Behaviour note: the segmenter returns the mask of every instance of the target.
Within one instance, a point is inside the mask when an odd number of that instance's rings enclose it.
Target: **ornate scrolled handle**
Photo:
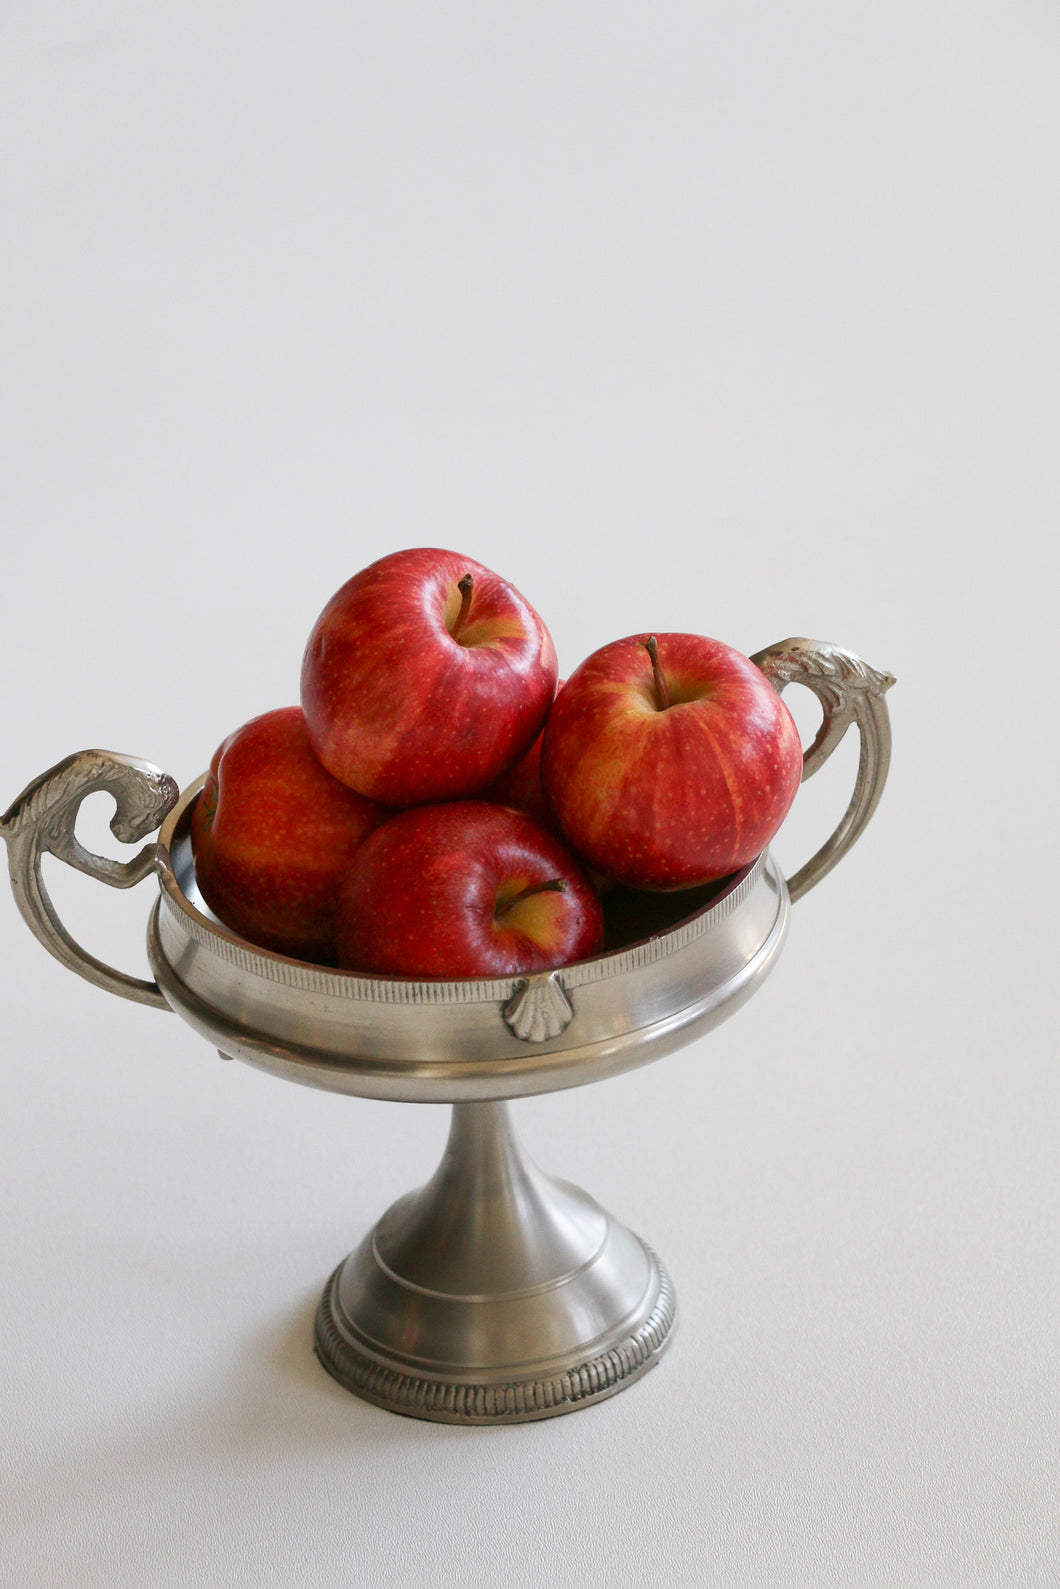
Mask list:
[[[11,885],[20,911],[37,938],[62,963],[96,985],[135,1001],[169,1009],[156,983],[117,972],[85,951],[62,926],[40,875],[42,856],[49,852],[92,877],[119,889],[133,886],[154,870],[157,846],[145,845],[131,861],[123,863],[90,853],[76,839],[74,828],[79,808],[87,795],[103,789],[114,797],[116,809],[109,826],[119,840],[132,845],[156,829],[177,802],[179,791],[174,780],[147,761],[98,750],[87,750],[71,755],[30,783],[0,820],[0,834],[8,844]]]
[[[788,881],[789,895],[793,902],[806,893],[839,861],[861,833],[879,801],[888,772],[891,743],[890,722],[884,694],[895,682],[894,675],[874,669],[853,653],[831,644],[793,637],[766,648],[751,657],[780,693],[789,682],[804,684],[815,693],[823,706],[823,720],[813,743],[804,755],[803,781],[819,770],[854,722],[860,735],[860,757],[855,789],[845,813],[834,833],[807,863]]]

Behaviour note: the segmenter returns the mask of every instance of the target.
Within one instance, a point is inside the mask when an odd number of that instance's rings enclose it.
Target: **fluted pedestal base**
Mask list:
[[[316,1320],[316,1350],[327,1371],[355,1394],[404,1415],[456,1423],[506,1423],[556,1416],[613,1395],[653,1367],[669,1340],[675,1317],[673,1294],[666,1272],[650,1249],[581,1190],[544,1175],[520,1153],[505,1103],[456,1104],[446,1154],[428,1186],[399,1200],[329,1280]]]

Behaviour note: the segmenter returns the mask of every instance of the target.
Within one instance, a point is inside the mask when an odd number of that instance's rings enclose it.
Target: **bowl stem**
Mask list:
[[[424,1187],[398,1200],[330,1279],[317,1315],[316,1349],[326,1369],[352,1392],[398,1413],[452,1423],[495,1423],[531,1420],[571,1411],[622,1390],[654,1365],[669,1340],[676,1312],[669,1280],[652,1250],[577,1187],[543,1174],[524,1153],[515,1134],[507,1102],[455,1103],[447,1146],[436,1172]]]

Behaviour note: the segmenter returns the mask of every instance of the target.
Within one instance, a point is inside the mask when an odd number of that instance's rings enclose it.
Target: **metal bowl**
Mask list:
[[[292,960],[254,947],[224,928],[206,910],[197,889],[188,829],[202,778],[185,793],[162,828],[156,856],[162,891],[151,915],[147,945],[152,969],[167,1003],[221,1052],[295,1081],[330,1090],[392,1100],[443,1102],[512,1098],[596,1081],[656,1058],[718,1023],[752,993],[773,964],[786,932],[790,911],[787,886],[767,853],[728,881],[715,897],[695,911],[673,895],[673,926],[620,949],[534,976],[441,981],[360,976]]]
[[[31,929],[62,963],[113,993],[175,1011],[222,1053],[302,1084],[373,1098],[452,1103],[453,1123],[445,1156],[430,1183],[396,1203],[330,1279],[317,1316],[316,1348],[326,1369],[355,1393],[398,1412],[450,1422],[508,1422],[556,1415],[616,1393],[652,1367],[670,1339],[675,1316],[672,1286],[653,1251],[579,1189],[544,1175],[524,1157],[513,1134],[507,1099],[595,1082],[655,1059],[704,1033],[737,1009],[772,968],[788,930],[791,906],[849,850],[876,806],[887,774],[891,733],[883,694],[894,680],[841,648],[798,638],[770,648],[753,658],[779,690],[794,680],[811,687],[824,708],[821,727],[804,760],[804,780],[821,766],[852,722],[859,728],[861,753],[855,791],[836,833],[787,883],[767,852],[717,888],[627,910],[614,945],[600,955],[536,976],[442,981],[365,977],[295,961],[250,945],[212,918],[198,893],[188,828],[202,778],[180,796],[173,780],[146,761],[99,751],[79,752],[32,782],[1,820],[16,899]],[[127,887],[154,873],[161,884],[147,928],[154,982],[131,977],[99,962],[69,936],[47,895],[40,872],[45,851],[113,886]],[[73,834],[83,798],[100,788],[114,794],[116,837],[136,843],[161,825],[159,839],[125,864],[87,853]]]

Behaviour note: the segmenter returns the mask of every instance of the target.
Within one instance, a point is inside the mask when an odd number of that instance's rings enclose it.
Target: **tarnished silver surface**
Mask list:
[[[149,763],[93,750],[71,757],[34,781],[0,821],[19,907],[39,940],[69,968],[120,995],[173,1009],[223,1054],[307,1085],[369,1097],[454,1104],[452,1135],[440,1168],[428,1186],[398,1202],[330,1280],[317,1317],[317,1350],[329,1372],[355,1392],[401,1413],[455,1422],[500,1422],[552,1416],[614,1393],[650,1368],[666,1345],[675,1315],[670,1283],[652,1251],[578,1189],[545,1176],[522,1157],[512,1135],[505,1099],[594,1082],[657,1058],[716,1026],[748,998],[774,965],[788,928],[791,902],[815,884],[851,846],[876,806],[887,772],[891,739],[884,692],[894,680],[834,646],[793,638],[754,657],[777,688],[804,682],[823,702],[823,726],[805,757],[804,779],[820,767],[852,722],[860,729],[861,752],[854,794],[834,836],[787,884],[767,852],[683,918],[677,895],[671,921],[604,954],[540,975],[454,982],[362,977],[290,960],[249,945],[214,920],[198,895],[189,836],[190,814],[203,778],[177,799],[174,782]],[[147,929],[154,984],[103,966],[74,942],[59,922],[40,878],[40,859],[46,850],[113,886],[128,887],[155,869],[162,884]],[[115,794],[115,835],[135,843],[165,819],[159,839],[125,865],[86,853],[73,835],[77,811],[86,795],[103,787]]]

